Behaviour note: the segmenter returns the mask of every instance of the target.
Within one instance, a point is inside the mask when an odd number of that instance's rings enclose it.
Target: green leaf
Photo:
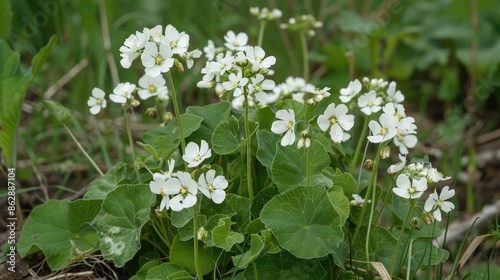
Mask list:
[[[234,256],[232,256],[233,264],[237,267],[241,268],[245,268],[259,256],[261,252],[264,248],[265,247],[264,242],[257,234],[252,234],[251,237],[251,241],[250,250],[242,254]]]
[[[277,187],[267,187],[269,188],[265,188],[258,192],[254,199],[252,203],[251,209],[251,213],[253,217],[259,217],[261,211],[266,203],[270,200],[276,195],[280,193]]]
[[[117,267],[122,267],[128,261],[133,258],[135,254],[141,247],[140,236],[142,228],[149,219],[151,207],[155,201],[155,196],[150,190],[148,184],[140,184],[136,185],[121,185],[107,195],[103,202],[101,210],[92,223],[99,233],[100,245],[100,250],[106,259],[114,261]]]
[[[37,71],[21,71],[20,64],[19,54],[12,51],[6,42],[0,39],[0,65],[2,65],[0,69],[0,89],[3,89],[0,93],[0,147],[7,163],[7,166],[15,167],[17,159],[17,133],[19,124],[21,109],[26,92]],[[48,44],[32,59],[33,69],[37,69],[41,67],[46,58],[51,51],[55,41],[55,37],[52,37]]]
[[[276,196],[267,203],[262,210],[261,215],[261,220],[270,229],[271,229],[282,247],[297,257],[308,259],[322,257],[327,255],[337,248],[339,243],[343,240],[344,234],[341,227],[345,219],[340,215],[332,204],[324,187],[322,186],[299,186],[287,192]]]
[[[212,135],[216,127],[223,121],[228,120],[230,113],[230,103],[226,101],[222,101],[217,103],[208,105],[202,107],[198,106],[191,106],[186,109],[187,113],[198,116],[202,118],[202,122],[198,130],[194,133],[197,138],[207,140],[211,146],[211,141]]]
[[[6,38],[6,37],[9,32],[11,28],[12,13],[11,6],[9,0],[0,0],[0,37],[1,39]]]
[[[178,265],[182,267],[192,274],[196,274],[195,264],[193,263],[194,257],[194,245],[193,240],[187,241],[181,241],[179,236],[177,234],[173,240],[171,249],[170,254],[170,261],[174,264]],[[203,243],[198,242],[198,253],[200,269],[202,276],[210,272],[214,269],[217,256],[221,251],[216,248],[203,246]]]
[[[342,189],[344,194],[348,199],[352,198],[353,193],[354,194],[359,194],[358,186],[355,179],[354,179],[352,175],[348,173],[336,174],[333,173],[329,170],[324,170],[323,174],[332,180],[333,184],[333,186],[337,186],[341,188]]]
[[[389,231],[382,227],[374,225],[372,225],[369,244],[368,242],[370,257],[370,261],[381,262],[386,268],[390,268],[393,256],[394,257],[396,246],[397,241]],[[366,260],[365,247],[367,232],[367,226],[363,224],[360,228],[356,242],[353,243],[352,248],[352,255],[353,259],[362,260]]]
[[[226,155],[238,153],[241,145],[246,137],[245,134],[245,129],[244,125],[243,118],[239,121],[234,115],[228,120],[220,123],[216,128],[212,136],[212,148],[217,154],[222,155]],[[253,135],[258,128],[258,123],[253,121],[249,120],[250,130],[250,134]]]
[[[154,267],[149,270],[145,279],[148,280],[192,280],[193,278],[191,274],[190,274],[182,268],[172,263],[164,263]]]
[[[270,131],[266,130],[259,130],[257,133],[258,146],[257,155],[258,160],[268,169],[268,173],[272,173],[270,171],[272,166],[272,162],[276,153],[276,145],[280,140],[282,136],[275,134]]]
[[[43,101],[42,102],[43,106],[49,110],[49,111],[56,119],[60,124],[64,125],[72,118],[72,114],[62,105],[58,102],[50,100],[45,100]]]
[[[342,223],[343,225],[349,216],[350,205],[349,200],[344,194],[342,188],[339,186],[334,185],[332,189],[328,191],[328,196],[330,200],[330,201],[338,214],[339,214]]]
[[[181,122],[183,130],[184,138],[188,137],[194,132],[200,128],[203,118],[192,114],[185,113],[180,115]],[[176,139],[180,137],[179,130],[176,122],[172,122],[168,125],[162,129],[163,132],[172,137],[172,139]]]
[[[284,192],[297,186],[301,185],[305,185],[306,181],[307,157],[307,149],[299,149],[294,145],[283,147],[278,143],[276,145],[276,155],[272,163],[272,176],[274,181],[278,186],[280,192]],[[331,181],[321,174],[323,169],[329,166],[330,162],[330,159],[323,146],[318,142],[314,140],[312,147],[312,154],[310,164],[311,185],[320,184],[324,184],[331,185]]]
[[[117,188],[119,185],[131,183],[133,178],[135,177],[133,169],[123,162],[119,162],[114,166],[103,176],[99,177],[93,181],[88,185],[87,190],[84,196],[84,199],[104,199],[109,192]]]
[[[53,270],[59,270],[68,265],[75,256],[90,249],[96,249],[98,241],[97,233],[89,224],[97,214],[101,206],[101,200],[79,200],[72,202],[65,200],[51,200],[43,204],[34,208],[23,226],[23,230],[20,238],[17,244],[17,249],[21,258],[39,251],[43,252],[49,266]],[[78,248],[74,247],[72,243],[73,242]]]
[[[132,280],[139,280],[146,279],[149,271],[150,270],[153,268],[162,264],[162,262],[158,260],[153,260],[144,264],[136,274],[129,279]]]
[[[255,272],[257,275],[259,280],[288,280],[292,279],[313,280],[324,279],[327,273],[321,264],[317,259],[305,260],[298,259],[286,252],[282,252],[279,254],[273,254],[262,257],[255,260],[256,273],[252,266],[247,268],[244,273],[244,279],[250,280],[255,279]]]
[[[49,41],[46,46],[45,46],[34,56],[32,60],[31,75],[32,77],[36,76],[47,59],[52,50],[52,49],[55,45],[57,41],[57,36],[53,35],[49,40]]]
[[[154,152],[157,156],[165,160],[169,158],[172,154],[177,149],[180,142],[180,137],[175,137],[168,132],[164,129],[151,129],[146,132],[143,136],[144,144],[148,146],[145,147],[151,147],[152,151],[149,153]],[[145,148],[145,149],[149,151],[149,148]]]
[[[212,231],[212,235],[213,241],[216,246],[225,250],[229,252],[234,244],[238,244],[244,241],[244,236],[237,232],[231,231],[231,222],[230,218],[226,217],[219,220],[218,225]]]

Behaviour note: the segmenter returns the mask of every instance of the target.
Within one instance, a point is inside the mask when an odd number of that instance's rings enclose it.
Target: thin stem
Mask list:
[[[249,94],[245,91],[244,95],[245,99],[245,119],[244,117],[245,125],[245,129],[247,148],[246,146],[247,172],[247,183],[248,193],[250,201],[253,201],[254,195],[253,191],[252,172],[252,160],[251,141],[251,137],[249,125],[249,109],[248,96]]]
[[[254,275],[254,279],[257,280],[259,279],[258,276],[257,266],[256,266],[255,262],[252,262],[252,264]]]
[[[413,205],[411,199],[410,200],[410,208],[409,208],[402,226],[401,230],[400,235],[397,242],[396,247],[393,258],[391,263],[391,267],[389,272],[391,276],[392,275],[395,267],[396,261],[398,258],[401,241],[402,240],[406,225],[408,222],[410,216],[413,209]]]
[[[408,256],[407,273],[406,280],[408,280],[410,279],[411,271],[411,263],[412,257],[411,259],[413,239],[410,236],[410,240],[408,252]]]
[[[104,174],[94,161],[89,155],[83,148],[79,142],[73,134],[66,125],[63,125],[66,130],[77,146],[84,155],[91,163],[98,173],[102,176],[104,176]]]
[[[128,139],[132,157],[133,161],[133,165],[135,165],[136,158],[131,129],[130,124],[130,119],[129,114],[127,111],[127,109],[125,109],[124,112],[125,125],[126,127],[125,128],[127,132]],[[139,183],[141,183],[141,181],[140,174],[138,169],[134,167],[135,172]]]
[[[111,42],[106,13],[105,5],[104,0],[99,0],[99,13],[101,25],[101,31],[107,60],[109,65],[112,78],[114,84],[119,84],[119,77],[116,62],[112,53],[111,52]]]
[[[305,31],[301,31],[300,34],[301,45],[302,49],[303,67],[303,76],[307,83],[309,80],[309,58],[307,42],[306,35]]]
[[[167,74],[170,88],[171,92],[172,100],[176,121],[178,126],[181,143],[182,150],[182,154],[184,154],[186,146],[184,136],[180,115],[178,102],[177,100],[175,88],[172,76],[170,72],[170,70]],[[187,163],[184,164],[187,165]]]
[[[373,169],[372,175],[370,181],[370,185],[369,190],[372,189],[372,198],[368,225],[366,238],[365,245],[365,250],[367,261],[367,265],[369,268],[370,263],[369,254],[369,249],[371,229],[373,219],[374,209],[376,202],[376,185],[378,172],[378,168],[380,159],[380,152],[382,145],[383,144],[379,144],[379,147],[378,147]],[[369,191],[365,196],[365,202],[369,195]]]
[[[265,29],[267,21],[266,20],[262,20],[261,19],[260,24],[258,39],[258,44],[256,44],[260,47],[262,46],[262,42]]]
[[[311,145],[310,147],[306,147],[304,146],[307,151],[307,155],[306,172],[306,185],[310,185],[311,175],[311,167],[312,161],[311,163],[312,157],[312,148],[313,144],[311,139]]]
[[[99,128],[98,123],[95,117],[93,117],[92,120],[94,124],[95,131],[101,141],[99,141],[100,149],[101,147],[101,152],[104,158],[105,163],[109,170],[112,166],[112,164],[109,155],[108,150],[106,147],[106,141],[104,141],[104,138]]]
[[[383,210],[387,204],[388,201],[392,195],[392,189],[393,184],[392,182],[387,191],[386,197],[385,197],[382,205],[379,212],[378,213],[374,221],[376,223],[377,223],[380,217]]]
[[[353,174],[355,167],[357,163],[358,159],[361,149],[362,146],[366,137],[366,135],[368,124],[368,117],[366,116],[365,115],[363,127],[361,133],[355,152],[349,171],[350,174]]]
[[[194,258],[196,274],[198,280],[203,280],[203,278],[201,272],[199,261],[198,250],[198,234],[197,215],[196,204],[193,208],[193,231],[194,237],[193,235],[194,249]]]
[[[164,257],[168,257],[169,255],[157,244],[151,240],[143,236],[141,236],[141,239],[149,243],[155,247],[159,252],[160,250],[160,253],[162,253]]]

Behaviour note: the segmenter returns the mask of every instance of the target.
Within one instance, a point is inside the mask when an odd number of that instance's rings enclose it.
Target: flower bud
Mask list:
[[[380,152],[380,156],[382,159],[386,159],[389,158],[390,154],[390,147],[388,145],[384,145],[381,149]]]
[[[173,114],[170,112],[166,112],[163,117],[164,122],[168,123],[172,121],[173,117]]]
[[[180,73],[182,73],[186,70],[184,70],[184,66],[181,62],[176,59],[174,63],[175,66]]]
[[[207,239],[208,235],[208,233],[206,229],[203,228],[205,227],[200,227],[198,230],[197,234],[197,238],[198,240],[202,240],[203,241]]]
[[[426,224],[430,224],[430,223],[434,222],[434,217],[431,213],[427,212],[423,211],[425,212],[422,212],[422,218]]]
[[[413,217],[411,221],[411,225],[413,229],[420,230],[422,227],[420,221],[417,217]]]
[[[156,119],[157,115],[157,109],[155,107],[151,107],[146,109],[145,115],[152,118],[152,119]]]
[[[364,167],[370,170],[373,169],[374,161],[370,159],[367,159],[364,164]]]

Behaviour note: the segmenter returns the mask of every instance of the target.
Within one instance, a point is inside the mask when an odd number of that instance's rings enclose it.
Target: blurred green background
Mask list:
[[[140,63],[135,63],[130,70],[120,67],[119,48],[130,34],[147,27],[171,24],[190,35],[190,49],[203,49],[209,39],[222,47],[224,34],[229,30],[248,33],[251,45],[256,43],[260,23],[248,13],[251,6],[277,8],[283,11],[283,17],[278,21],[269,23],[264,36],[263,47],[267,54],[276,56],[274,81],[281,83],[289,76],[302,76],[300,40],[298,34],[280,29],[279,24],[298,14],[312,14],[325,24],[308,42],[311,62],[311,82],[319,86],[330,86],[334,95],[352,79],[365,77],[395,80],[406,97],[405,106],[409,114],[416,115],[423,151],[441,157],[445,172],[462,169],[462,163],[450,160],[456,154],[466,154],[471,146],[478,152],[484,144],[476,139],[496,131],[499,127],[500,79],[500,8],[495,0],[440,0],[418,1],[377,0],[257,1],[232,0],[174,1],[147,0],[143,1],[47,0],[11,0],[12,24],[6,39],[13,49],[21,53],[21,59],[28,68],[32,57],[55,33],[58,37],[58,42],[47,62],[29,90],[23,109],[19,150],[20,180],[24,180],[28,185],[53,184],[65,186],[70,180],[78,186],[84,186],[95,174],[84,158],[80,155],[60,125],[48,115],[39,102],[45,99],[57,100],[73,111],[75,117],[71,125],[87,150],[104,166],[108,164],[103,157],[98,144],[97,123],[90,115],[86,103],[93,87],[99,87],[110,93],[116,82],[112,74],[113,65],[106,56],[111,56],[116,64],[119,82],[136,82],[143,73]],[[216,101],[214,92],[195,88],[206,59],[200,58],[192,70],[174,76],[185,106]],[[99,117],[102,122],[100,129],[113,159],[123,159],[122,142],[119,136],[121,109],[116,106],[108,106],[107,113]],[[140,139],[141,123],[154,123],[142,115],[149,104],[146,100],[137,110],[135,131]],[[106,28],[109,32],[110,47],[106,48]],[[115,124],[105,120],[110,117],[118,118]],[[485,146],[495,140],[490,138],[485,139]]]

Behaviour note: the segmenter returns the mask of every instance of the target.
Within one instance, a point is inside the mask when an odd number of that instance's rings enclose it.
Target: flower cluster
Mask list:
[[[314,105],[320,102],[331,95],[329,87],[325,87],[321,89],[317,87],[310,83],[307,83],[304,78],[298,77],[289,77],[284,81],[286,82],[276,85],[273,91],[275,99],[282,99],[291,98],[296,101],[310,105]]]
[[[262,9],[258,7],[251,7],[250,10],[250,14],[260,20],[265,20],[269,21],[275,19],[277,19],[282,17],[282,11],[278,9],[275,9],[271,10],[266,7],[262,8]]]
[[[171,209],[174,211],[179,211],[185,208],[189,208],[195,205],[197,201],[197,193],[200,192],[215,203],[219,204],[224,201],[226,194],[224,190],[228,187],[228,182],[223,175],[216,176],[216,171],[211,169],[199,176],[198,181],[194,180],[190,173],[181,171],[174,173],[175,160],[170,159],[168,163],[168,171],[161,173],[153,173],[153,180],[149,184],[151,192],[162,196],[162,200],[159,207],[159,211]],[[183,159],[188,165],[188,167],[197,167],[206,159],[211,158],[211,151],[206,141],[202,140],[200,146],[194,142],[188,143]]]
[[[321,28],[324,24],[320,21],[317,21],[313,15],[307,14],[305,15],[300,15],[290,18],[289,17],[288,23],[283,23],[279,26],[283,29],[287,29],[293,31],[302,31],[307,32],[308,35],[313,36],[316,34],[315,29]]]

